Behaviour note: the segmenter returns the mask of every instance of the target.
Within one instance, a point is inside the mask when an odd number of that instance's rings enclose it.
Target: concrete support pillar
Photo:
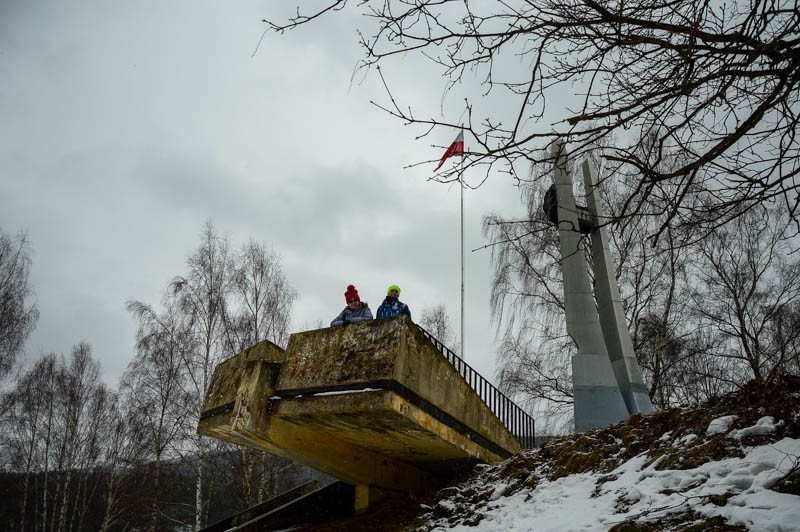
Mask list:
[[[553,145],[553,154],[557,159],[554,175],[558,205],[558,215],[562,273],[564,284],[566,323],[567,332],[576,344],[578,353],[572,359],[575,426],[576,432],[607,426],[626,419],[629,413],[617,382],[602,333],[591,284],[589,279],[587,263],[579,226],[572,181],[567,168],[567,157],[562,144],[558,142]]]
[[[597,178],[592,175],[588,160],[582,163],[583,178],[587,196],[587,205],[597,222],[597,227],[591,232],[592,252],[595,274],[595,286],[598,312],[604,340],[616,379],[621,391],[629,413],[651,413],[654,409],[645,386],[636,360],[632,341],[622,306],[619,290],[609,246],[609,240],[606,226],[607,218],[601,207],[596,194]]]
[[[370,489],[368,485],[355,485],[355,493],[354,514],[357,515],[361,514],[367,511],[369,504],[369,489]]]

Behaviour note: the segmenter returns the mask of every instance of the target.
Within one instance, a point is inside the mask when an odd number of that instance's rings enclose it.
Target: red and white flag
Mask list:
[[[438,165],[433,172],[436,172],[440,168],[449,157],[461,155],[463,156],[464,150],[464,144],[463,129],[462,129],[443,155]]]

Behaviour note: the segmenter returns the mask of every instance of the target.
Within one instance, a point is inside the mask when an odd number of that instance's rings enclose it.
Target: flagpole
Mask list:
[[[464,241],[464,191],[465,185],[463,177],[464,167],[464,149],[463,124],[462,124],[458,135],[450,145],[442,156],[434,172],[438,171],[447,159],[452,156],[461,155],[461,160],[458,173],[458,180],[461,189],[460,194],[460,222],[461,244],[461,358],[465,360],[465,350],[464,346],[465,336],[464,297],[464,278],[465,262],[464,258],[465,254]]]
[[[464,277],[464,256],[465,252],[464,247],[464,191],[463,168],[463,162],[464,156],[462,151],[459,174],[459,181],[461,190],[460,199],[460,204],[461,218],[460,222],[461,240],[461,356],[463,360],[466,360],[465,341],[465,322],[464,299],[465,288]],[[463,126],[462,128],[462,135],[463,133]]]

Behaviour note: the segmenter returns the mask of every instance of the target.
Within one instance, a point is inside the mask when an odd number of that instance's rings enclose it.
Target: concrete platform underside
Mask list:
[[[286,352],[268,342],[261,343],[220,364],[215,373],[204,404],[197,432],[290,458],[354,485],[396,490],[424,491],[439,478],[446,478],[478,462],[497,462],[521,450],[518,441],[414,324],[402,317],[292,334]]]

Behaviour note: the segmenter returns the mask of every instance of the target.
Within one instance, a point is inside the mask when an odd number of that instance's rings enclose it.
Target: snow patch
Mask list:
[[[756,425],[749,427],[732,431],[730,435],[733,438],[740,440],[745,437],[750,436],[769,434],[775,432],[777,428],[783,425],[783,421],[781,421],[776,424],[775,419],[771,416],[766,416],[761,418],[757,421]]]
[[[734,415],[728,415],[730,416],[725,416],[715,419],[710,422],[706,432],[709,435],[724,433],[727,433],[735,420],[739,417]]]
[[[743,458],[731,458],[709,462],[687,470],[679,469],[656,470],[659,460],[651,462],[649,454],[641,454],[623,463],[608,474],[594,472],[569,475],[552,481],[544,479],[534,488],[524,489],[505,496],[507,483],[497,484],[481,521],[476,524],[451,525],[443,522],[430,523],[432,530],[454,530],[464,532],[496,531],[511,532],[535,531],[542,532],[570,530],[602,531],[630,519],[655,522],[669,514],[691,508],[705,518],[720,516],[731,524],[744,526],[750,530],[783,531],[797,530],[800,522],[800,496],[774,492],[769,488],[799,464],[800,457],[800,439],[785,438],[772,444],[748,448]],[[709,426],[721,432],[727,431],[735,417],[727,416]],[[763,417],[748,433],[767,430],[776,423]],[[719,506],[711,501],[710,496],[728,497],[727,505]]]

